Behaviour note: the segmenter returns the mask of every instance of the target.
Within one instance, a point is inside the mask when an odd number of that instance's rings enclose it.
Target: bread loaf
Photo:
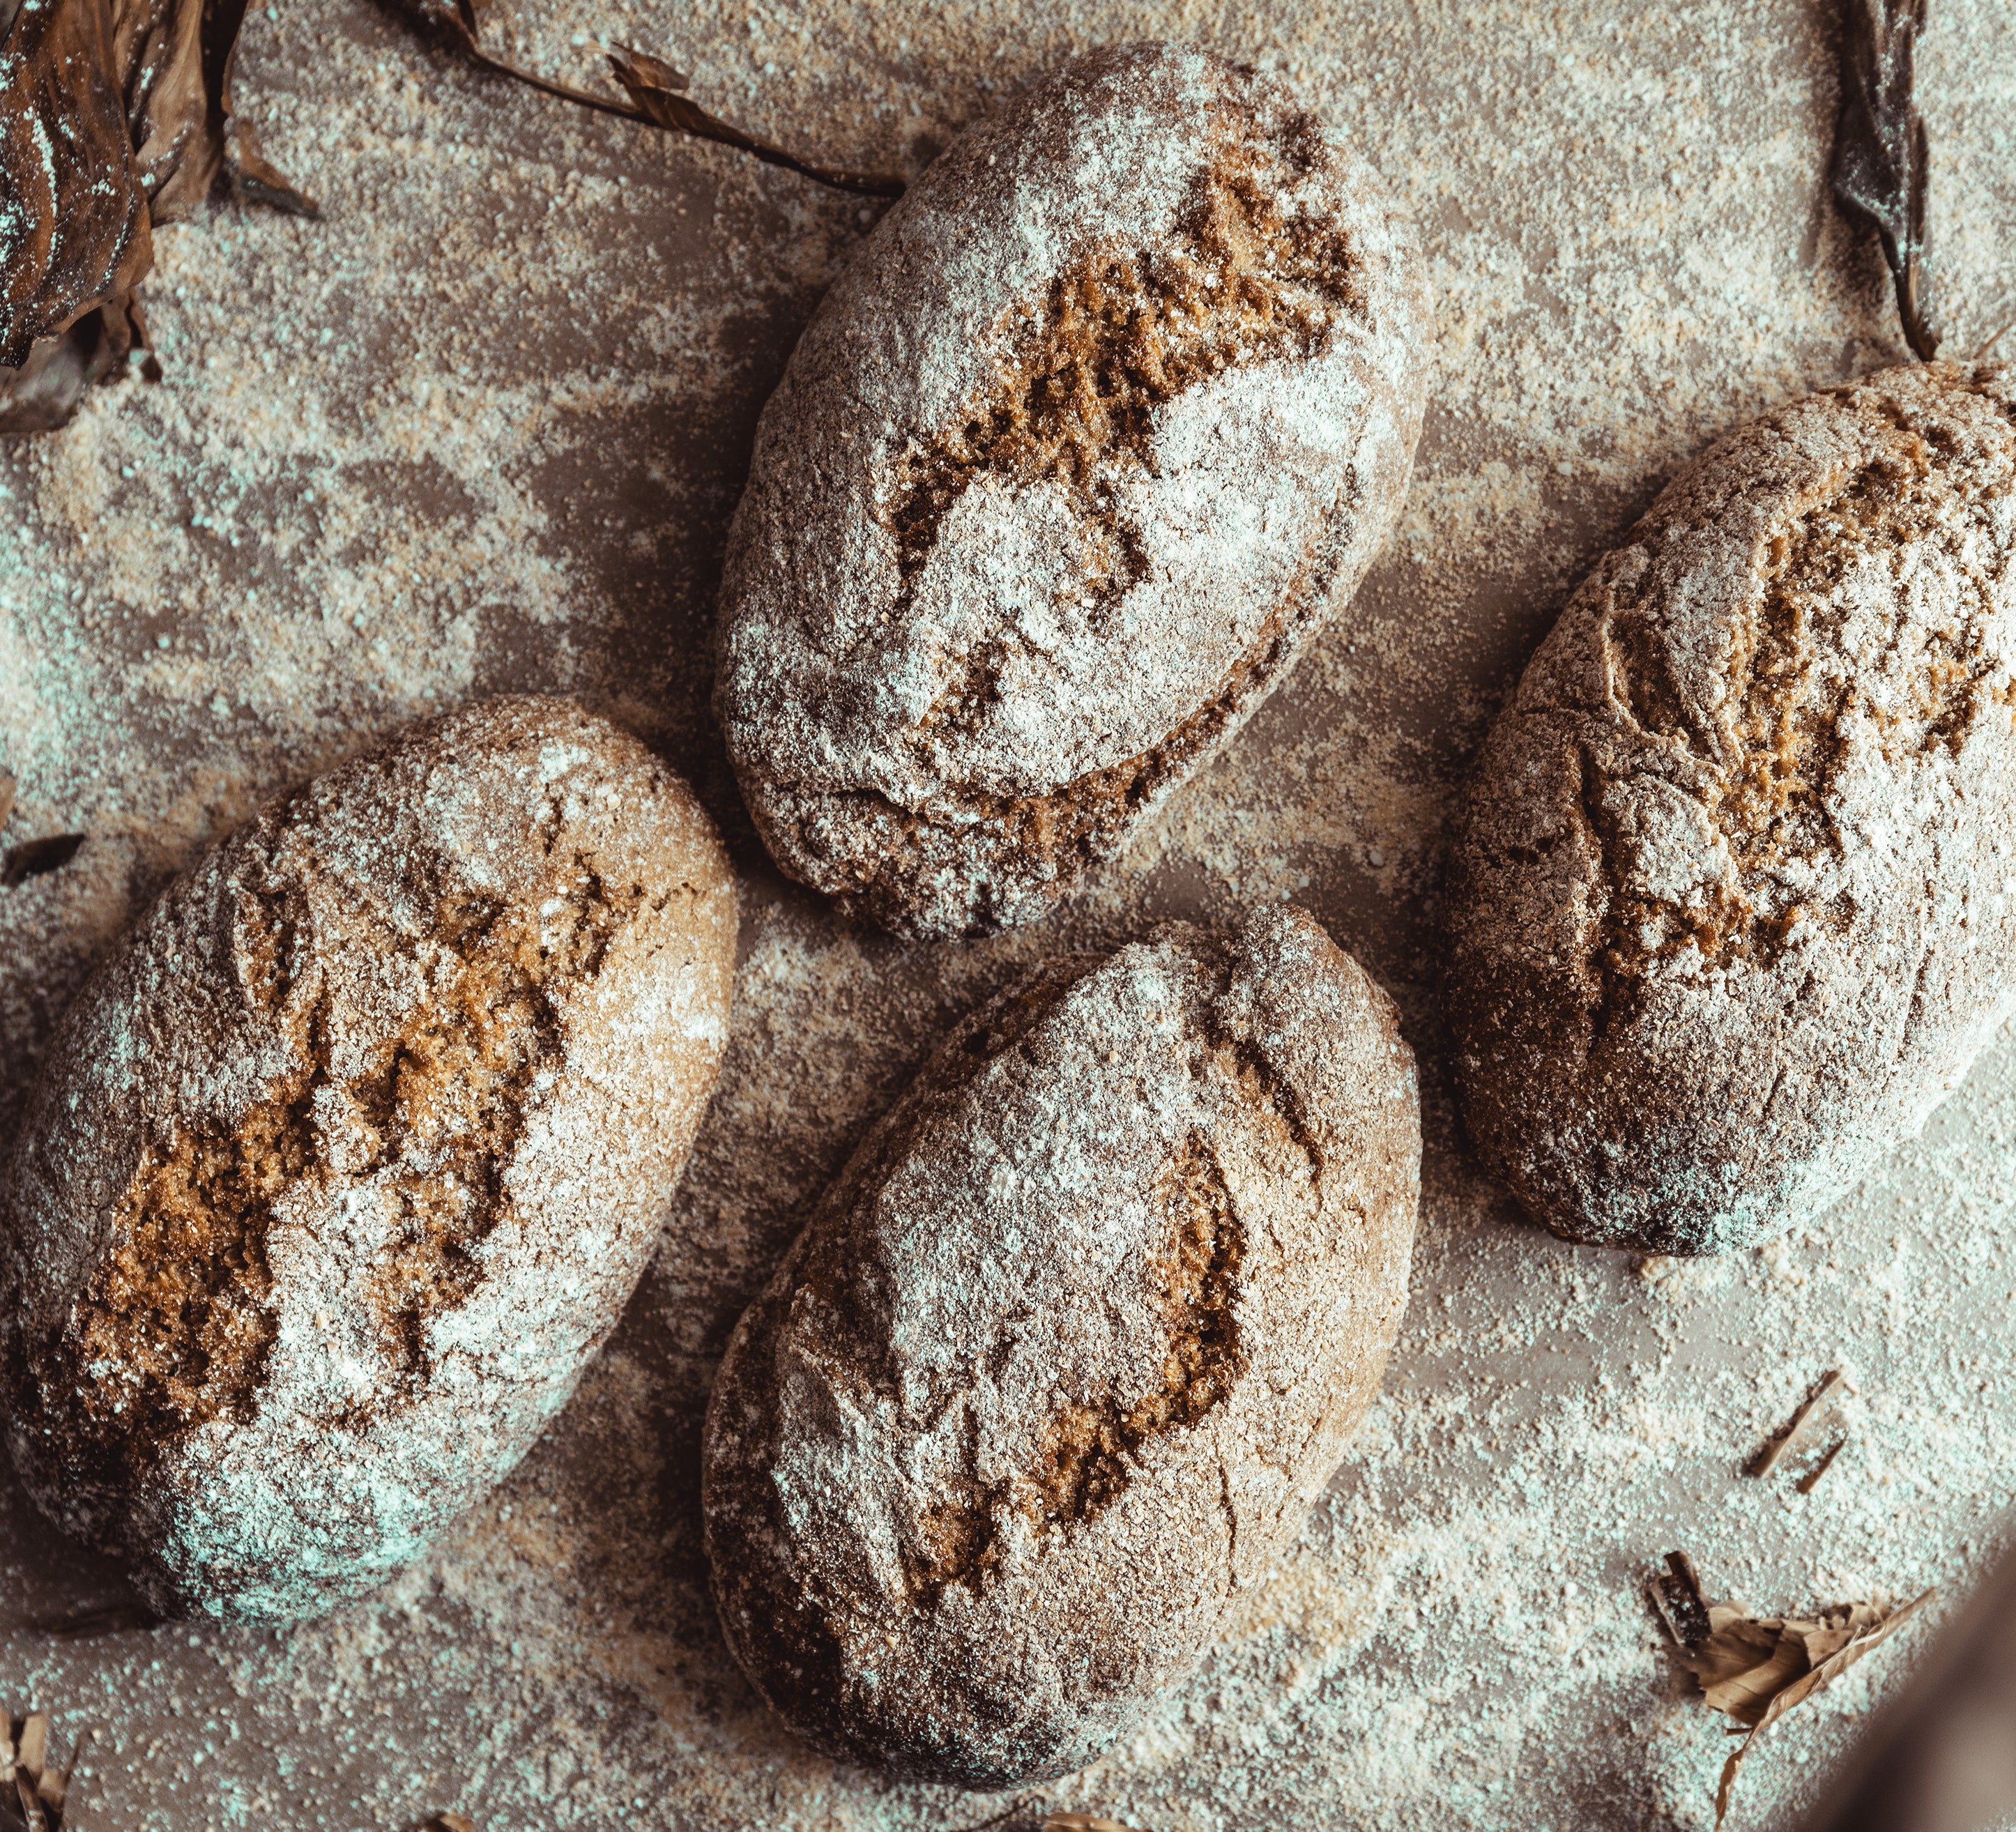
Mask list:
[[[1431,311],[1417,238],[1368,166],[1275,82],[1201,52],[1146,45],[1081,59],[959,138],[878,225],[822,304],[765,410],[725,564],[715,707],[751,814],[784,871],[903,934],[933,938],[983,933],[1040,916],[1092,860],[1107,857],[1240,726],[1359,582],[1398,515],[1424,412]]]
[[[911,1776],[990,1789],[1074,1770],[1093,1759],[1156,1694],[1194,1669],[1231,1603],[1292,1541],[1377,1387],[1404,1307],[1418,1190],[1420,1142],[1414,1067],[1389,1001],[1305,912],[1274,906],[1226,937],[1173,924],[1111,956],[1055,960],[961,1024],[862,1145],[733,1337],[709,1407],[703,1458],[707,1543],[724,1632],[759,1690],[797,1733],[823,1752]]]
[[[1688,467],[1575,593],[1490,736],[1478,764],[1452,864],[1449,1010],[1467,1124],[1479,1148],[1535,1216],[1572,1239],[1677,1254],[1729,1250],[1816,1215],[1923,1122],[2009,1015],[2016,992],[2016,398],[2006,370],[1937,365],[1887,370],[1781,408],[1740,430]]]
[[[725,1035],[736,924],[735,883],[711,824],[683,783],[634,740],[566,702],[512,698],[454,713],[274,801],[171,885],[84,990],[59,1030],[30,1107],[5,1189],[3,1339],[9,1445],[24,1484],[58,1525],[119,1559],[161,1611],[275,1621],[308,1615],[387,1578],[511,1469],[571,1392],[642,1274],[712,1087]]]

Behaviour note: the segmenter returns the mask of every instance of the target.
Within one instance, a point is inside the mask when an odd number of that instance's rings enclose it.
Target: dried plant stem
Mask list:
[[[481,43],[479,13],[488,0],[416,0],[418,11],[437,27],[478,67],[578,106],[660,129],[729,146],[760,160],[833,189],[862,195],[893,197],[901,195],[905,182],[895,175],[857,172],[809,161],[709,113],[682,94],[689,79],[662,60],[637,51],[610,52],[609,63],[630,99],[626,103],[538,75],[486,51]]]
[[[1800,1494],[1809,1495],[1813,1493],[1847,1445],[1848,1438],[1845,1435],[1828,1449],[1816,1467],[1798,1481],[1796,1485]]]
[[[1818,1388],[1798,1410],[1784,1432],[1770,1442],[1751,1463],[1747,1473],[1759,1478],[1769,1475],[1798,1442],[1820,1411],[1845,1383],[1840,1370],[1831,1370],[1825,1375]]]

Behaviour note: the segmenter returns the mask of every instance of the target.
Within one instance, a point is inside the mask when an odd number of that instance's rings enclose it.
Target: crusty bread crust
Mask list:
[[[1107,857],[1244,722],[1362,578],[1399,513],[1424,406],[1432,315],[1417,237],[1369,167],[1274,82],[1201,52],[1147,45],[1080,59],[949,148],[879,225],[822,304],[765,411],[725,565],[715,707],[752,817],[785,871],[901,934],[932,938],[987,932],[1041,916],[1090,860]]]
[[[1479,1150],[1539,1220],[1578,1240],[1689,1254],[1733,1249],[1816,1215],[1928,1117],[2016,1002],[2016,400],[2007,370],[1940,365],[1888,370],[1789,405],[1741,429],[1687,469],[1576,592],[1483,747],[1452,862],[1449,1006],[1465,1114]]]
[[[26,1486],[58,1525],[123,1560],[161,1610],[276,1621],[308,1615],[388,1578],[512,1468],[571,1391],[643,1271],[712,1087],[725,1033],[737,916],[734,878],[709,820],[683,783],[635,740],[565,701],[495,700],[434,722],[272,803],[172,884],[81,994],[58,1033],[31,1103],[5,1192],[4,1324],[9,1446]]]
[[[1404,1307],[1418,1195],[1420,1136],[1414,1064],[1388,999],[1304,912],[1276,905],[1223,937],[1175,923],[1112,956],[1055,960],[963,1022],[861,1146],[736,1333],[715,1385],[704,1441],[704,1506],[715,1595],[727,1639],[766,1699],[815,1748],[899,1773],[990,1789],[1077,1769],[1095,1758],[1153,1696],[1195,1668],[1237,1592],[1261,1578],[1300,1527],[1377,1387]]]

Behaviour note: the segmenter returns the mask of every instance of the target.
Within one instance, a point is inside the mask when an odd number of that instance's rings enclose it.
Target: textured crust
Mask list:
[[[4,1265],[8,1438],[23,1482],[58,1525],[122,1560],[161,1610],[277,1621],[309,1614],[388,1578],[517,1463],[611,1328],[647,1261],[714,1082],[726,1025],[736,923],[735,882],[711,825],[684,784],[634,740],[564,701],[510,698],[455,713],[273,802],[171,887],[80,995],[53,1044],[9,1172]]]
[[[1420,1138],[1414,1066],[1388,1000],[1305,913],[1284,905],[1256,912],[1229,937],[1172,924],[1111,956],[1056,960],[962,1023],[859,1150],[735,1334],[713,1392],[704,1448],[704,1507],[716,1599],[727,1639],[760,1690],[800,1737],[824,1752],[910,1776],[992,1788],[1075,1770],[1096,1758],[1150,1697],[1194,1668],[1237,1591],[1259,1578],[1297,1531],[1377,1387],[1404,1307],[1418,1195]]]
[[[1399,513],[1424,406],[1432,314],[1417,240],[1370,169],[1275,84],[1204,54],[1150,45],[1081,59],[956,142],[878,226],[820,307],[765,411],[725,562],[715,705],[746,801],[783,869],[901,934],[937,938],[987,932],[1039,916],[1090,860],[1104,857],[1235,732],[1359,582]]]
[[[2016,741],[2011,669],[2016,656],[2016,410],[2007,371],[1939,365],[1889,370],[1788,405],[1741,430],[1685,471],[1576,592],[1484,747],[1452,866],[1449,1009],[1466,1116],[1478,1146],[1537,1218],[1571,1238],[1670,1253],[1737,1248],[1818,1213],[1925,1119],[2009,1014],[2016,991]]]

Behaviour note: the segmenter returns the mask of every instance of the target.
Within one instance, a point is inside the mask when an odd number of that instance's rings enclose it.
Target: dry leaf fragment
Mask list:
[[[16,795],[16,785],[14,779],[5,772],[0,772],[0,828],[3,828],[10,815]]]
[[[1845,1434],[1826,1452],[1817,1465],[1796,1484],[1798,1492],[1805,1495],[1812,1494],[1821,1480],[1825,1476],[1849,1441]]]
[[[1841,110],[1837,128],[1831,178],[1833,193],[1842,205],[1877,228],[1893,279],[1905,337],[1917,355],[1929,362],[1936,355],[1939,337],[1934,326],[1928,225],[1928,142],[1926,129],[1913,100],[1915,37],[1924,23],[1924,0],[1846,0],[1841,48]]]
[[[25,841],[7,850],[3,868],[0,866],[0,885],[12,888],[33,877],[56,870],[69,862],[83,844],[87,837],[81,833],[67,833]]]
[[[1042,1832],[1135,1832],[1132,1829],[1111,1819],[1093,1815],[1071,1812],[1051,1813],[1045,1821]]]
[[[0,185],[9,203],[0,217],[0,365],[19,369],[38,339],[56,337],[104,300],[128,292],[151,265],[150,213],[128,135],[124,91],[114,55],[116,28],[110,0],[49,0],[48,4],[20,7],[0,47]]]
[[[1702,1596],[1692,1561],[1683,1552],[1676,1550],[1667,1554],[1668,1571],[1655,1580],[1651,1587],[1652,1600],[1674,1640],[1683,1647],[1692,1648],[1705,1642],[1712,1632],[1709,1609]]]
[[[1743,1743],[1726,1761],[1716,1795],[1718,1826],[1726,1816],[1735,1779],[1756,1737],[1796,1705],[1826,1686],[1892,1635],[1935,1593],[1930,1589],[1881,1621],[1880,1624],[1843,1645],[1839,1650],[1772,1698]]]
[[[476,1832],[475,1821],[470,1817],[458,1812],[444,1811],[436,1814],[428,1822],[423,1832]]]
[[[135,288],[151,266],[153,229],[189,214],[229,167],[247,195],[304,214],[315,207],[260,154],[251,123],[233,113],[230,85],[247,0],[49,0],[0,15],[0,190],[13,207],[0,218],[0,434],[49,430],[71,418],[90,384],[123,370],[125,357],[149,344]],[[152,380],[160,373],[150,354],[142,370]]]
[[[1695,1676],[1705,1704],[1729,1716],[1749,1733],[1724,1765],[1716,1793],[1717,1825],[1726,1817],[1734,1781],[1757,1737],[1795,1706],[1812,1696],[1895,1632],[1935,1593],[1930,1589],[1894,1612],[1864,1601],[1834,1607],[1813,1618],[1759,1618],[1739,1605],[1723,1602],[1707,1606],[1709,1633],[1696,1643],[1676,1636],[1681,1661]],[[1672,1554],[1668,1563],[1685,1562],[1683,1555]]]
[[[893,175],[859,173],[808,161],[708,112],[682,93],[689,85],[686,76],[661,59],[634,50],[610,53],[610,63],[629,99],[628,104],[538,75],[488,52],[480,42],[481,15],[491,0],[399,0],[399,4],[481,67],[575,104],[662,129],[715,142],[747,153],[761,161],[799,174],[829,187],[861,194],[893,197],[902,194],[905,181]]]
[[[641,115],[656,126],[735,147],[765,163],[804,175],[830,188],[869,195],[895,197],[905,189],[902,179],[895,175],[857,173],[805,160],[711,114],[681,92],[689,86],[686,77],[657,59],[632,50],[610,53],[609,59],[617,80]]]
[[[1838,1370],[1828,1371],[1813,1394],[1798,1409],[1785,1430],[1760,1452],[1750,1466],[1748,1473],[1759,1478],[1770,1474],[1799,1440],[1818,1413],[1845,1384],[1842,1374]]]

